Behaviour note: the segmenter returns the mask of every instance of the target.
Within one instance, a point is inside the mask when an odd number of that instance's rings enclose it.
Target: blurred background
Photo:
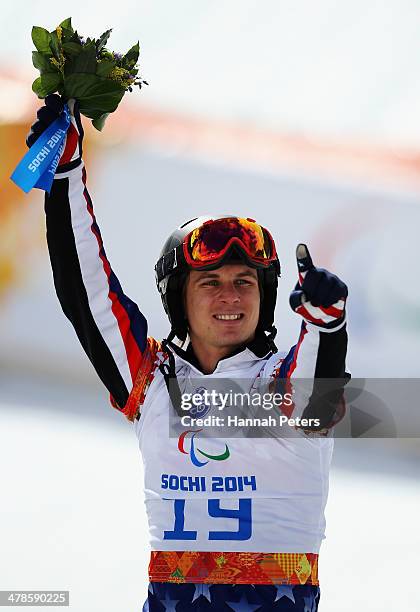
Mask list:
[[[175,226],[199,214],[227,212],[255,218],[273,231],[282,264],[277,313],[278,347],[286,351],[296,340],[300,323],[288,307],[288,295],[296,279],[295,248],[298,241],[308,243],[315,264],[339,274],[348,284],[349,351],[347,367],[354,377],[419,377],[420,286],[416,279],[420,202],[420,38],[420,5],[412,0],[339,3],[328,0],[197,1],[127,0],[120,3],[75,0],[66,8],[51,0],[30,3],[17,0],[1,7],[3,29],[0,44],[0,223],[0,463],[2,472],[0,538],[0,589],[70,589],[71,608],[78,612],[139,611],[146,595],[148,553],[146,519],[142,501],[142,472],[136,439],[128,422],[114,413],[55,297],[46,248],[42,192],[35,190],[26,196],[7,178],[26,151],[24,140],[40,102],[32,92],[31,27],[38,24],[51,30],[71,13],[74,27],[85,36],[96,36],[113,26],[109,49],[124,52],[140,39],[142,75],[151,86],[127,95],[100,135],[85,120],[88,181],[108,256],[127,294],[139,303],[153,335],[162,339],[169,328],[155,286],[153,267],[165,239]],[[416,581],[420,540],[417,518],[420,507],[420,440],[362,440],[337,440],[327,510],[327,537],[320,554],[321,612],[420,610],[420,597]]]

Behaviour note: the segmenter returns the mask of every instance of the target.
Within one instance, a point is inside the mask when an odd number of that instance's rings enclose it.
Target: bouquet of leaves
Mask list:
[[[139,43],[133,45],[125,55],[110,51],[105,47],[112,30],[107,30],[98,39],[81,37],[72,27],[71,18],[67,18],[51,32],[41,27],[33,26],[32,31],[32,39],[36,49],[32,54],[33,66],[39,70],[40,76],[32,83],[32,88],[39,98],[44,98],[50,94],[58,92],[66,101],[72,98],[78,100],[80,112],[92,120],[94,127],[101,130],[108,115],[116,110],[126,91],[132,91],[134,85],[140,87],[147,83],[138,76]]]

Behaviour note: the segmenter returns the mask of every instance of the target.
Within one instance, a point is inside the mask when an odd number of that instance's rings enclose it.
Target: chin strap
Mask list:
[[[267,339],[270,349],[273,354],[277,353],[278,351],[277,347],[274,341],[274,337],[275,338],[277,334],[277,330],[275,326],[273,324],[272,326],[269,335],[268,334]]]
[[[158,367],[164,378],[167,389],[173,408],[179,417],[183,416],[188,412],[181,408],[181,400],[182,402],[181,392],[176,374],[174,354],[168,345],[175,336],[175,332],[172,330],[166,339],[162,340],[162,346],[165,352],[168,356],[169,363],[163,363]]]
[[[182,396],[176,374],[175,361],[174,355],[169,345],[176,335],[173,328],[167,338],[163,340],[161,344],[165,352],[168,356],[168,363],[162,363],[159,367],[164,379],[171,402],[175,411],[179,417],[184,416],[188,411],[181,409],[182,400]],[[277,328],[273,325],[266,339],[271,352],[274,354],[278,352],[278,350],[274,340],[277,334]]]

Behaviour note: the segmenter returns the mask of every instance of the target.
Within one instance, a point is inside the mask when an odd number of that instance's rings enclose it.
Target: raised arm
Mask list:
[[[125,295],[106,255],[100,231],[95,216],[91,199],[86,186],[86,172],[81,158],[83,133],[80,116],[76,111],[72,116],[72,123],[68,132],[66,145],[58,167],[50,194],[46,194],[45,203],[48,248],[52,266],[55,288],[63,311],[72,324],[85,351],[100,378],[110,393],[118,407],[123,410],[142,362],[142,357],[147,344],[147,322],[135,303]],[[27,140],[30,146],[34,141],[33,134],[40,133],[61,113],[62,103],[58,96],[51,96],[46,105],[38,113],[38,120]]]
[[[282,363],[278,373],[280,378],[296,380],[295,388],[301,400],[295,404],[303,418],[320,419],[320,426],[313,429],[321,430],[330,428],[342,417],[344,409],[343,395],[342,390],[345,383],[350,377],[346,372],[347,335],[345,305],[348,292],[347,287],[338,277],[323,269],[315,268],[306,245],[297,245],[297,260],[299,280],[290,297],[290,305],[295,312],[301,315],[303,319],[298,341],[291,349]]]

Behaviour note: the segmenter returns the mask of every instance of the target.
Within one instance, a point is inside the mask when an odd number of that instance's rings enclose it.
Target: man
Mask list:
[[[231,216],[195,219],[178,228],[169,238],[155,267],[158,287],[171,324],[170,335],[161,343],[147,336],[147,322],[135,303],[125,295],[107,259],[86,183],[86,174],[81,157],[83,132],[79,114],[71,103],[71,126],[50,195],[46,195],[47,238],[57,296],[95,370],[110,393],[112,404],[134,423],[144,464],[146,505],[152,550],[149,568],[149,594],[143,610],[274,610],[317,611],[319,599],[318,554],[325,527],[324,517],[332,443],[330,437],[314,437],[299,428],[296,437],[235,439],[201,438],[198,428],[184,429],[177,438],[168,434],[168,422],[173,415],[182,416],[181,390],[200,391],[213,381],[222,378],[253,381],[260,379],[335,378],[344,376],[347,341],[345,318],[346,285],[334,275],[314,267],[305,244],[297,248],[299,280],[289,302],[303,320],[298,342],[286,355],[280,357],[274,344],[274,311],[280,266],[271,234],[252,220]],[[29,147],[63,109],[59,96],[48,96],[27,139]],[[325,432],[332,426],[341,395],[320,410],[312,394],[304,411],[310,415],[317,409],[321,423],[313,429]],[[193,388],[197,378],[203,387]]]

